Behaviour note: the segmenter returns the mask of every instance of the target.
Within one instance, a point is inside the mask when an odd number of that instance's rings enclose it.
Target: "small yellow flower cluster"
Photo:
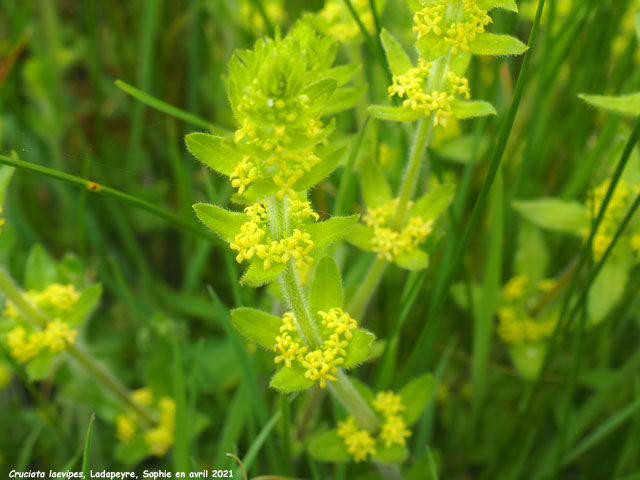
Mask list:
[[[395,199],[379,207],[368,210],[367,214],[362,218],[366,225],[373,228],[374,232],[374,237],[372,241],[372,248],[381,257],[390,262],[397,256],[419,247],[431,233],[433,224],[433,220],[425,221],[421,216],[411,217],[407,223],[401,231],[397,231],[391,228],[390,225],[398,203],[398,199]]]
[[[609,203],[603,219],[594,237],[592,248],[594,259],[598,262],[602,257],[612,242],[616,231],[629,207],[628,201],[632,190],[624,180],[620,180],[617,184]],[[599,213],[610,184],[610,179],[607,179],[600,185],[592,190],[590,195],[586,203],[590,220],[595,220]],[[585,231],[583,235],[587,237],[589,232]]]
[[[256,7],[254,1],[250,0],[243,0],[240,6],[240,17],[243,21],[245,28],[259,36],[265,33],[266,29],[264,19],[261,13]],[[277,25],[282,25],[286,18],[286,13],[283,6],[283,0],[267,0],[263,2],[263,7],[266,15],[272,24]]]
[[[511,278],[503,288],[504,295],[508,301],[512,301],[517,300],[521,298],[525,295],[527,286],[529,282],[528,276],[524,275],[518,275]]]
[[[446,126],[448,117],[449,118],[453,115],[452,108],[452,103],[455,98],[453,94],[442,91],[433,91],[429,93],[425,92],[426,81],[429,75],[431,64],[420,58],[418,66],[412,68],[405,73],[400,75],[393,75],[392,84],[388,89],[389,97],[396,95],[400,98],[406,97],[402,106],[411,108],[413,110],[421,110],[428,116],[435,111],[434,121],[434,125],[441,125]]]
[[[343,364],[347,354],[347,349],[358,324],[350,315],[339,308],[333,308],[326,312],[321,311],[317,313],[322,317],[323,335],[326,339],[321,346],[311,351],[299,340],[295,317],[291,312],[284,313],[283,322],[280,328],[280,335],[276,337],[276,350],[278,354],[274,360],[276,364],[283,362],[287,368],[291,368],[293,362],[297,362],[305,368],[305,378],[314,381],[318,381],[320,388],[326,388],[327,380],[335,382],[338,367]]]
[[[54,319],[53,321],[48,322],[44,330],[36,330],[29,332],[23,326],[18,326],[9,331],[7,338],[8,345],[12,356],[20,363],[26,363],[38,355],[46,350],[53,354],[60,353],[66,349],[68,345],[73,344],[76,336],[77,332],[59,319]]]
[[[499,309],[498,316],[499,318],[498,333],[505,342],[512,344],[518,344],[528,342],[538,342],[552,335],[557,322],[557,315],[554,315],[543,321],[536,320],[532,318],[518,318],[515,308],[504,307]]]
[[[413,19],[414,22],[413,31],[417,33],[419,38],[426,34],[432,32],[439,36],[443,34],[442,28],[440,26],[444,17],[446,6],[443,4],[434,5],[425,7],[422,10],[415,13]]]
[[[383,415],[384,419],[381,432],[380,437],[384,442],[386,447],[388,448],[395,444],[404,446],[407,438],[411,436],[411,432],[407,428],[404,418],[401,413],[406,409],[402,402],[402,397],[390,391],[386,392],[379,392],[373,401],[373,407]]]
[[[376,451],[375,446],[375,440],[369,432],[358,427],[353,417],[349,417],[345,420],[338,423],[337,433],[344,440],[348,453],[354,457],[355,462],[365,461],[369,455],[375,455]]]
[[[379,437],[386,448],[396,445],[406,445],[406,438],[410,437],[412,433],[408,429],[402,413],[405,409],[401,396],[390,391],[378,393],[372,403],[374,409],[382,414],[383,421]],[[376,440],[371,433],[358,427],[354,417],[350,417],[338,423],[337,433],[344,441],[348,451],[353,457],[356,462],[366,460],[368,456],[376,454]]]
[[[415,13],[413,19],[415,24],[412,30],[417,33],[419,38],[431,32],[440,37],[443,37],[446,42],[451,45],[451,53],[455,55],[460,50],[469,51],[469,43],[476,39],[477,34],[485,32],[485,27],[490,24],[492,20],[487,11],[479,8],[475,0],[462,0],[462,14],[458,21],[451,22],[448,27],[444,25],[444,21],[447,11],[447,2],[441,2],[434,5],[427,6]]]
[[[452,91],[459,95],[464,96],[465,99],[470,100],[471,96],[470,95],[469,80],[465,77],[461,77],[457,75],[451,71],[447,71],[446,78],[450,85]]]
[[[57,283],[53,283],[41,291],[35,291],[31,290],[26,293],[26,297],[40,309],[54,316],[58,316],[71,311],[80,297],[80,295],[73,285],[64,285]],[[19,314],[15,306],[11,301],[6,301],[5,308],[3,315],[6,317],[15,319],[19,318]]]
[[[345,43],[357,38],[362,34],[359,27],[344,4],[343,0],[327,0],[322,9],[318,12],[317,17],[321,22],[319,26],[321,30],[328,30],[324,33],[331,34],[339,43]],[[368,0],[352,0],[351,4],[356,11],[365,28],[370,32],[375,32],[375,26],[374,20]]]
[[[173,444],[174,440],[175,420],[175,401],[169,397],[161,397],[157,401],[149,388],[143,388],[132,392],[132,399],[136,402],[143,406],[151,408],[159,413],[159,420],[158,424],[150,428],[142,429],[133,412],[119,415],[116,420],[116,435],[119,440],[125,444],[132,441],[138,430],[142,430],[144,441],[150,454],[160,457],[164,455]]]
[[[268,216],[266,206],[261,202],[245,208],[245,212],[251,219],[242,225],[240,233],[235,236],[234,240],[230,245],[231,249],[237,251],[236,262],[241,263],[245,260],[250,260],[254,255],[263,261],[263,267],[266,271],[275,263],[285,264],[291,258],[295,259],[297,268],[301,268],[312,263],[313,259],[310,255],[314,245],[310,234],[297,228],[308,220],[317,221],[320,217],[312,209],[309,202],[305,202],[289,198],[289,215],[294,227],[290,236],[277,240],[273,240],[268,236],[266,223]]]
[[[557,281],[551,278],[539,280],[534,286],[530,288],[531,280],[527,275],[521,274],[513,277],[505,284],[502,290],[502,303],[498,311],[499,324],[496,331],[505,342],[515,344],[530,342],[538,342],[551,336],[557,322],[557,315],[551,315],[545,320],[538,320],[531,317],[527,309],[531,294],[537,293],[539,295],[547,293],[556,288]]]

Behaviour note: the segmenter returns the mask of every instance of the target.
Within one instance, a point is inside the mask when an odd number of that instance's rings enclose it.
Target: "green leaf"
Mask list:
[[[282,323],[281,318],[257,309],[246,307],[240,307],[231,311],[232,322],[235,328],[246,337],[267,349],[273,351],[276,343],[276,337],[280,334],[279,330]]]
[[[230,243],[234,241],[236,235],[240,233],[241,227],[244,223],[250,220],[249,216],[243,213],[230,211],[212,204],[200,203],[196,203],[193,207],[198,218],[210,229],[226,242]]]
[[[402,397],[402,401],[405,407],[404,418],[409,426],[416,422],[430,401],[433,394],[434,385],[434,381],[431,374],[425,374],[416,378],[404,386],[399,393]]]
[[[369,209],[376,208],[392,200],[392,191],[381,167],[373,160],[371,159],[363,163],[360,172],[362,191],[365,203]]]
[[[420,216],[426,221],[431,219],[435,220],[449,207],[454,196],[456,188],[454,184],[449,183],[439,185],[433,188],[415,202],[410,212],[410,217]]]
[[[510,356],[515,367],[519,374],[525,379],[531,381],[535,381],[542,367],[546,353],[547,347],[545,343],[527,343],[525,344],[510,345],[509,350]]]
[[[401,254],[394,257],[394,262],[400,267],[405,269],[414,271],[421,270],[427,268],[429,261],[429,256],[422,250],[418,248],[409,251]]]
[[[528,47],[518,39],[510,35],[487,33],[482,33],[477,35],[476,39],[469,43],[469,47],[472,54],[477,55],[490,55],[494,56],[509,55],[519,55],[525,52]]]
[[[315,316],[320,311],[328,312],[332,308],[343,308],[343,292],[341,276],[336,262],[329,256],[324,256],[318,263],[310,290],[309,297],[309,305],[312,312]]]
[[[380,37],[387,59],[391,72],[396,76],[404,74],[413,67],[411,60],[399,42],[395,38],[395,37],[384,28],[381,31]]]
[[[298,363],[293,363],[291,367],[285,367],[279,370],[272,378],[270,384],[271,387],[283,393],[290,393],[308,389],[315,383],[304,377],[306,369]]]
[[[356,389],[362,398],[371,406],[374,399],[374,395],[373,391],[369,386],[358,379],[354,377],[349,377],[350,380],[355,389]]]
[[[324,111],[324,115],[332,115],[353,108],[358,102],[367,90],[369,85],[359,85],[361,86],[347,87],[336,90],[331,97]]]
[[[256,288],[267,284],[275,280],[284,270],[287,264],[281,263],[273,263],[268,270],[264,270],[263,260],[255,257],[251,261],[250,265],[240,280],[240,285]]]
[[[335,429],[312,435],[307,445],[307,451],[316,460],[324,462],[339,462],[348,461],[350,458],[345,444],[343,438],[339,436]]]
[[[467,119],[477,117],[492,115],[496,115],[496,111],[491,103],[484,101],[467,101],[455,100],[452,105],[452,110],[456,119]]]
[[[494,8],[500,8],[508,10],[514,12],[518,13],[518,8],[515,0],[477,0],[477,4],[479,8],[483,9],[488,11]]]
[[[352,228],[359,218],[359,215],[353,215],[349,216],[343,216],[333,217],[326,221],[305,225],[300,228],[310,234],[314,244],[314,248],[320,248],[339,240]]]
[[[408,456],[408,451],[406,447],[401,445],[395,444],[387,448],[382,441],[383,440],[378,440],[376,447],[376,453],[372,457],[374,460],[385,463],[396,463],[403,462]]]
[[[594,324],[602,321],[621,298],[627,285],[629,273],[629,267],[627,263],[616,258],[612,258],[605,263],[592,285],[589,292],[587,304],[587,310],[589,317],[589,321]]]
[[[71,314],[63,320],[71,326],[75,326],[81,324],[92,312],[98,304],[102,295],[102,285],[96,284],[83,290],[78,299]]]
[[[586,207],[580,203],[552,198],[542,198],[542,199],[526,201],[514,201],[512,205],[514,209],[528,220],[539,227],[554,231],[582,235],[589,227],[589,222]]]
[[[549,253],[541,231],[532,225],[524,222],[520,227],[518,235],[518,245],[514,261],[514,270],[516,274],[523,274],[527,276],[530,282],[536,282],[544,278],[548,267],[549,257]]]
[[[231,141],[222,137],[204,133],[197,132],[186,135],[185,139],[188,150],[200,161],[215,171],[227,176],[231,175],[237,165],[242,159],[242,155]]]
[[[349,243],[365,251],[372,251],[372,240],[374,236],[373,230],[369,227],[361,223],[357,223],[345,236],[345,240]]]
[[[342,147],[328,153],[317,163],[294,185],[294,189],[299,192],[303,192],[306,191],[330,175],[337,166],[343,157],[347,147]]]
[[[43,290],[49,285],[58,281],[56,265],[54,261],[41,245],[36,245],[31,249],[27,259],[25,269],[25,277],[24,286],[26,290]]]
[[[592,95],[584,94],[577,95],[583,100],[593,106],[609,111],[626,115],[635,116],[640,115],[640,92],[627,95],[617,96]]]
[[[304,89],[303,92],[305,94],[309,97],[311,103],[325,97],[328,98],[333,94],[337,87],[337,81],[331,78],[325,78],[313,83]]]
[[[371,349],[376,337],[373,333],[363,329],[359,329],[355,331],[347,349],[347,354],[344,362],[341,366],[341,368],[348,368],[365,362],[370,359]]]
[[[367,110],[371,117],[381,120],[401,122],[412,122],[424,115],[424,111],[414,110],[409,108],[381,105],[370,105]]]
[[[429,32],[416,40],[416,46],[421,57],[427,62],[431,62],[445,55],[449,51],[450,45],[446,42],[442,36],[439,36],[432,32]]]
[[[325,73],[327,77],[334,79],[337,83],[337,87],[341,87],[347,84],[355,75],[360,69],[361,65],[353,63],[354,64],[350,64],[342,65],[332,68]]]

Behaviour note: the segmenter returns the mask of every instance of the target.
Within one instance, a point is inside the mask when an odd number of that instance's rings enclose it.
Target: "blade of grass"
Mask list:
[[[154,109],[166,114],[184,121],[198,127],[208,130],[212,130],[216,127],[206,120],[160,100],[143,91],[138,89],[122,80],[118,79],[113,82],[119,89],[138,100],[144,104]]]
[[[90,478],[89,474],[90,466],[90,453],[93,435],[94,424],[96,416],[94,412],[91,415],[89,424],[85,440],[84,451],[83,450],[82,470],[85,478]]]
[[[174,471],[191,473],[189,458],[190,447],[189,443],[191,422],[189,418],[187,410],[186,387],[184,377],[184,369],[182,357],[182,350],[179,341],[172,334],[171,343],[173,356],[172,367],[173,391],[175,403],[175,422],[174,443],[172,451]]]

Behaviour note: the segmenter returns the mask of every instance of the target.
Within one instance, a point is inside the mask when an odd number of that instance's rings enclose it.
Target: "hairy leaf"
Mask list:
[[[374,160],[369,160],[363,164],[360,171],[362,191],[365,203],[369,209],[376,208],[392,200],[392,192],[385,175],[380,166]]]
[[[274,263],[265,271],[262,260],[255,257],[251,261],[250,265],[240,280],[240,284],[249,287],[256,288],[267,284],[275,280],[284,270],[287,264],[281,263]]]
[[[272,378],[270,384],[271,387],[283,393],[290,393],[308,389],[315,383],[304,377],[305,370],[303,366],[295,362],[291,367],[285,367],[279,370]]]
[[[314,459],[324,462],[339,462],[348,461],[350,458],[345,444],[343,438],[338,435],[337,431],[334,429],[312,435],[307,445],[307,450]]]
[[[197,132],[186,135],[185,139],[188,150],[200,161],[215,171],[227,176],[231,175],[237,165],[242,159],[242,155],[237,148],[232,142],[225,138],[205,133]]]
[[[581,235],[589,228],[589,224],[586,207],[580,203],[552,198],[543,198],[538,200],[518,201],[513,201],[513,208],[528,220],[534,224],[542,228],[560,232],[569,233],[577,235]]]
[[[414,249],[396,256],[395,255],[394,262],[400,267],[409,270],[421,270],[427,268],[429,261],[429,257],[422,249],[417,248]]]
[[[300,228],[310,234],[316,248],[320,248],[341,239],[354,225],[357,221],[360,215],[353,215],[349,216],[343,216],[333,217],[326,221],[306,225]]]
[[[518,39],[510,35],[487,33],[482,33],[477,35],[476,39],[469,43],[470,52],[476,55],[490,55],[494,56],[509,55],[519,55],[525,52],[528,47]]]
[[[347,354],[344,363],[340,366],[343,368],[347,368],[366,362],[370,357],[372,345],[376,338],[374,334],[364,329],[359,329],[355,331],[347,349]]]
[[[583,100],[593,106],[606,110],[617,113],[634,116],[640,115],[640,92],[627,95],[617,96],[592,95],[584,94],[577,95]]]
[[[370,105],[367,110],[370,115],[374,118],[381,120],[401,122],[412,122],[424,115],[424,111],[414,110],[409,108],[389,106],[379,105]]]
[[[210,229],[226,242],[232,242],[237,234],[240,233],[241,227],[244,223],[251,219],[243,213],[235,212],[230,211],[212,204],[198,203],[193,206],[197,217]]]
[[[380,35],[381,41],[384,48],[391,72],[396,76],[404,74],[413,67],[410,59],[401,45],[395,38],[393,35],[383,28]]]
[[[309,305],[314,315],[321,311],[327,312],[332,308],[343,308],[343,293],[341,276],[336,262],[329,256],[325,256],[318,262],[311,287],[309,297]]]
[[[491,115],[495,115],[496,111],[491,103],[484,101],[468,101],[455,100],[451,108],[456,119],[465,119]]]
[[[434,381],[431,374],[424,374],[408,383],[401,389],[399,393],[402,397],[402,401],[405,407],[404,418],[409,426],[416,422],[430,401],[433,394],[434,385]]]
[[[281,318],[257,309],[246,307],[241,307],[231,311],[232,322],[235,328],[246,337],[269,350],[273,350],[276,343],[276,337],[280,334],[279,330],[282,323]]]

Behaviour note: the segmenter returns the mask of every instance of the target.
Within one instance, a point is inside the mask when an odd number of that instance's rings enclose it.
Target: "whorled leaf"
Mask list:
[[[577,235],[582,235],[589,227],[589,221],[586,207],[580,203],[553,198],[542,198],[542,199],[523,201],[514,201],[512,205],[515,210],[528,220],[539,227],[549,230]]]
[[[305,371],[304,367],[297,363],[293,363],[291,367],[285,367],[279,370],[272,378],[270,384],[271,387],[283,393],[293,393],[293,392],[305,390],[313,386],[314,382],[304,377]]]
[[[282,323],[281,318],[260,310],[248,307],[241,307],[231,310],[232,322],[235,328],[246,337],[263,347],[269,350],[274,350],[276,342],[276,337],[280,334],[279,330]]]
[[[376,447],[376,453],[372,455],[372,459],[384,463],[399,463],[405,461],[408,456],[408,450],[406,446],[395,444],[388,447],[384,444],[382,440],[378,440]]]
[[[322,156],[320,161],[311,168],[303,177],[298,180],[294,186],[294,190],[301,192],[308,190],[330,175],[338,165],[346,152],[346,148],[342,147],[328,152],[323,156]]]
[[[434,187],[416,201],[410,211],[411,217],[420,216],[426,221],[431,219],[435,220],[443,213],[444,213],[451,203],[455,194],[456,186],[452,182]]]
[[[412,122],[424,115],[424,111],[413,110],[409,108],[381,105],[370,105],[367,110],[371,117],[381,120],[399,122]]]
[[[357,223],[345,236],[345,240],[349,243],[365,251],[373,251],[372,241],[374,237],[374,232],[371,228],[361,223]]]
[[[325,115],[332,115],[352,108],[357,104],[368,89],[368,85],[360,85],[358,86],[348,87],[337,89],[330,98],[324,111]]]
[[[461,120],[471,118],[491,115],[495,115],[496,111],[492,104],[488,102],[479,100],[473,101],[454,100],[452,107],[454,117]]]
[[[186,135],[185,139],[188,150],[200,161],[215,171],[229,177],[233,172],[238,163],[242,160],[242,154],[233,142],[225,138],[201,132],[197,132]]]
[[[635,116],[640,115],[640,92],[619,96],[592,95],[584,94],[578,94],[579,98],[593,106],[599,108],[609,111],[626,115]]]
[[[515,0],[476,0],[478,7],[484,10],[488,11],[494,8],[500,8],[508,10],[514,12],[518,13],[518,8]]]
[[[413,67],[411,60],[399,42],[395,38],[393,35],[383,28],[380,35],[381,42],[386,54],[387,59],[391,72],[396,76],[404,74]]]
[[[273,263],[268,269],[264,269],[263,261],[255,256],[251,261],[250,265],[243,275],[240,280],[240,285],[256,288],[267,284],[275,280],[286,268],[286,263]]]
[[[102,295],[102,285],[99,284],[95,284],[83,290],[80,295],[73,308],[73,311],[65,318],[65,322],[72,326],[76,326],[80,324],[91,314],[98,304]]]
[[[309,296],[309,307],[315,316],[320,311],[328,312],[332,308],[343,308],[343,292],[341,276],[336,262],[329,256],[324,256],[318,263],[311,286]]]
[[[422,250],[416,247],[415,249],[399,254],[394,257],[394,263],[404,269],[416,271],[426,269],[429,263],[429,256]]]
[[[364,329],[359,329],[354,332],[347,348],[347,354],[341,368],[349,368],[365,362],[370,359],[372,345],[376,338],[374,334]]]
[[[251,219],[246,214],[238,212],[233,212],[212,204],[198,203],[192,206],[198,218],[210,229],[222,239],[229,243],[233,241],[235,237],[240,231],[242,225]]]
[[[361,167],[360,172],[362,192],[367,208],[376,208],[392,200],[392,191],[384,173],[378,163],[373,160],[368,160]]]
[[[503,34],[481,33],[476,36],[475,40],[469,42],[469,47],[472,54],[477,55],[489,55],[493,56],[512,55],[519,55],[525,52],[528,48],[525,44],[515,37]]]
[[[353,228],[359,218],[359,215],[352,215],[350,216],[341,216],[333,217],[326,221],[305,225],[300,228],[310,234],[316,248],[320,248],[330,244],[342,238],[347,232]]]
[[[339,462],[348,461],[350,458],[345,444],[343,438],[338,435],[337,430],[333,429],[331,430],[317,433],[311,436],[307,444],[307,452],[315,459],[322,462]]]

